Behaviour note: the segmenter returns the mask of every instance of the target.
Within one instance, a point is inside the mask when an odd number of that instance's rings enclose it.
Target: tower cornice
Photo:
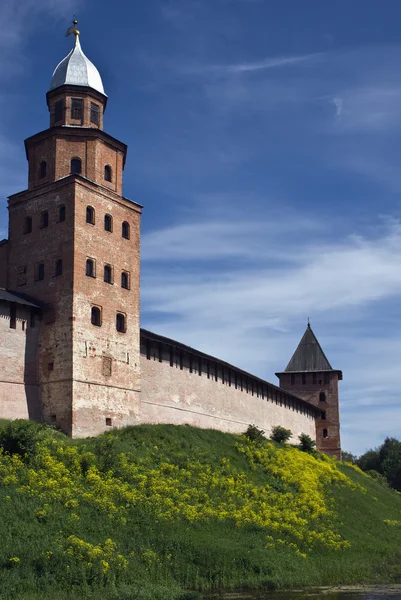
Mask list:
[[[28,153],[30,147],[35,144],[50,137],[71,138],[96,139],[100,139],[114,149],[119,150],[123,155],[123,166],[125,166],[127,150],[127,145],[101,130],[93,128],[66,126],[55,126],[42,131],[26,139],[25,142],[26,157],[29,158]]]

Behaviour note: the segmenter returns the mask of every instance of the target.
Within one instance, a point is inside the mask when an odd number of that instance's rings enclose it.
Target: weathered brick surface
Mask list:
[[[6,288],[7,284],[7,273],[8,251],[8,243],[5,239],[2,244],[0,241],[0,287]]]
[[[39,391],[37,383],[36,362],[36,356],[39,328],[39,322],[31,328],[30,309],[20,304],[16,306],[17,313],[16,328],[10,328],[10,303],[0,300],[0,362],[1,366],[0,383],[0,418],[14,419],[19,418],[29,418],[40,419]]]
[[[293,385],[291,382],[291,373],[280,373],[280,387],[304,399],[321,410],[325,411],[326,417],[325,421],[321,418],[316,420],[316,433],[317,449],[325,453],[341,459],[340,422],[338,388],[338,373],[334,371],[328,372],[330,383],[325,383],[324,373],[316,373],[316,383],[313,383],[313,373],[306,373],[306,381],[304,385],[302,382],[302,373],[295,374],[295,381]],[[325,394],[325,400],[321,402],[320,397],[321,392]],[[324,439],[323,432],[326,428],[328,437]]]
[[[139,337],[139,233],[140,207],[122,197],[122,175],[125,152],[125,145],[93,128],[65,128],[55,127],[26,140],[29,168],[28,190],[9,198],[10,229],[7,274],[7,289],[27,294],[47,304],[39,336],[37,355],[37,369],[43,420],[55,423],[74,436],[95,435],[110,426],[117,426],[138,422],[140,383]],[[102,310],[102,327],[91,324],[91,309],[94,304]],[[75,156],[82,160],[82,175],[70,175],[70,163]],[[116,312],[126,315],[126,333],[116,330]],[[86,276],[86,258],[96,261],[96,278]],[[112,266],[113,283],[103,281],[104,264]],[[94,225],[86,223],[86,208],[89,204],[95,211]],[[105,213],[113,218],[113,232],[105,231],[104,220]],[[121,271],[129,274],[130,290],[121,287]],[[85,98],[85,119],[89,118],[90,102],[94,94],[86,93]],[[129,222],[130,240],[122,237],[122,221]],[[105,164],[112,167],[112,182],[106,181],[104,175]],[[40,161],[47,162],[47,177],[40,179]],[[32,218],[32,232],[24,233],[25,217]],[[44,263],[45,277],[38,281],[38,266]],[[56,275],[56,262],[62,259],[62,275]],[[43,211],[49,212],[48,226],[43,228]],[[60,223],[59,212],[61,206],[65,206],[65,220]]]
[[[147,359],[146,350],[142,347],[141,358],[141,410],[140,421],[146,423],[159,423],[188,424],[203,428],[213,428],[232,433],[243,433],[250,424],[255,424],[269,435],[273,426],[280,425],[292,430],[293,436],[291,441],[298,444],[298,436],[302,433],[308,433],[314,440],[316,436],[315,419],[313,413],[284,393],[278,392],[278,397],[273,386],[269,386],[267,397],[262,398],[255,385],[252,395],[250,381],[247,388],[244,382],[235,389],[233,375],[231,387],[225,374],[223,383],[221,368],[218,369],[218,381],[211,375],[208,379],[206,366],[204,362],[200,376],[196,366],[198,362],[194,359],[195,368],[190,372],[188,358],[184,357],[183,370],[175,359],[174,366],[170,367],[170,357],[168,352],[163,352],[161,363],[157,350],[151,353],[151,358]]]

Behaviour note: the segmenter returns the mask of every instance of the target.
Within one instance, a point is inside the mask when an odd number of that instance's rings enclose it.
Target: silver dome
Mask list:
[[[63,85],[72,85],[89,87],[105,95],[102,81],[99,72],[90,60],[86,57],[81,48],[78,35],[75,35],[75,46],[68,55],[58,64],[53,73],[50,88],[52,90]]]

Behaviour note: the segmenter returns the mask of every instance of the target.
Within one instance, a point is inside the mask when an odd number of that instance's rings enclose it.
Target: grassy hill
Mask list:
[[[312,456],[291,447],[279,447],[266,441],[259,445],[240,436],[182,426],[139,426],[111,432],[94,439],[73,441],[58,432],[31,422],[0,423],[0,541],[0,598],[30,600],[100,598],[104,600],[181,600],[200,597],[194,590],[206,592],[218,589],[278,589],[283,587],[401,581],[401,497],[350,466],[344,466],[324,456]]]

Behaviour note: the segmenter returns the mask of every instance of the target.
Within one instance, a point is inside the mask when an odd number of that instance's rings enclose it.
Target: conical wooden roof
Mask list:
[[[333,371],[334,370],[325,355],[309,323],[307,328],[296,350],[286,368],[285,372]]]

